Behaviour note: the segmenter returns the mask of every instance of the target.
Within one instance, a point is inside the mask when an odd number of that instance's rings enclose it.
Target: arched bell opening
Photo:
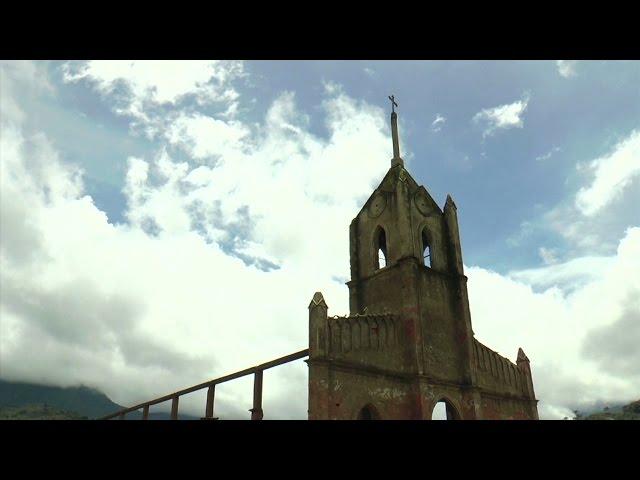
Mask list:
[[[422,245],[422,251],[423,263],[426,267],[431,268],[432,264],[432,250],[428,232],[426,226],[422,231],[421,235]]]
[[[375,251],[374,269],[377,270],[386,267],[388,264],[388,257],[387,238],[385,230],[379,225],[374,235],[374,253]]]

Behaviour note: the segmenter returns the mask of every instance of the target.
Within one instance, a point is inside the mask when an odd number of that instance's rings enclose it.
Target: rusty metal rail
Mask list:
[[[205,415],[202,419],[215,419],[213,405],[214,407],[215,387],[216,385],[249,375],[254,374],[253,408],[251,410],[251,420],[260,420],[263,418],[262,401],[262,387],[263,371],[271,368],[297,360],[308,356],[310,350],[306,349],[253,367],[252,367],[190,387],[156,399],[141,403],[132,407],[126,408],[100,418],[102,420],[107,420],[117,417],[121,420],[124,420],[127,413],[134,412],[142,408],[143,410],[142,417],[143,421],[148,419],[150,406],[172,400],[171,413],[171,419],[177,420],[178,414],[179,397],[208,387]]]

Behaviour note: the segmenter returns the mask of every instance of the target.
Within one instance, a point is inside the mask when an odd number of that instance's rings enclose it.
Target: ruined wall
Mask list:
[[[481,419],[538,419],[535,396],[532,387],[531,374],[527,358],[525,363],[516,364],[474,339],[474,360],[476,367],[477,386],[481,389]]]
[[[458,418],[537,418],[529,361],[521,350],[518,354],[517,365],[476,341],[472,331],[467,289],[467,279],[464,275],[456,205],[449,195],[442,211],[424,188],[418,185],[399,162],[395,162],[350,225],[350,247],[351,279],[349,283],[350,315],[346,317],[327,317],[327,307],[321,294],[316,293],[310,305],[309,374],[309,419],[354,419],[365,405],[371,404],[382,419],[430,419],[435,404],[444,398]],[[377,261],[380,242],[386,246],[386,266],[380,268]],[[426,265],[423,256],[423,231],[430,249],[430,265]]]
[[[327,370],[327,376],[314,377],[314,383],[311,387],[317,397],[314,405],[310,405],[310,419],[355,420],[363,408],[372,405],[379,415],[380,419],[421,419],[420,404],[416,390],[410,378],[398,377],[373,371],[369,369],[353,369],[338,362],[333,362],[332,367]],[[320,362],[309,360],[310,364],[316,367],[320,366]]]
[[[536,401],[530,390],[528,360],[523,352],[519,352],[519,366],[473,339],[473,357],[477,382],[474,386],[446,378],[458,356],[445,357],[440,353],[452,339],[443,333],[443,340],[432,335],[424,344],[432,346],[433,354],[428,354],[425,361],[431,367],[423,375],[413,369],[411,349],[415,344],[407,336],[407,320],[395,314],[372,314],[328,317],[328,308],[321,294],[317,291],[309,306],[309,419],[356,419],[363,408],[372,405],[382,419],[430,419],[436,403],[443,400],[451,405],[460,419],[537,419]]]
[[[508,394],[516,396],[527,396],[527,378],[519,368],[511,361],[474,339],[474,359],[476,366],[476,376],[478,386],[487,391],[499,394]]]

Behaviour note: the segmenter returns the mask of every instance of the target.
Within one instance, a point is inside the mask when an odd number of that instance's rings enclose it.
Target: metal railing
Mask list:
[[[262,401],[262,389],[263,371],[274,367],[307,357],[310,351],[306,349],[295,353],[206,382],[131,407],[120,410],[99,419],[106,420],[117,417],[121,420],[124,420],[127,413],[134,412],[142,408],[142,420],[148,420],[150,406],[165,402],[169,400],[172,400],[171,413],[171,420],[178,420],[178,413],[179,397],[205,388],[208,388],[204,420],[214,420],[214,408],[215,386],[222,383],[226,382],[252,374],[254,375],[253,406],[251,410],[251,420],[260,420],[263,418]]]

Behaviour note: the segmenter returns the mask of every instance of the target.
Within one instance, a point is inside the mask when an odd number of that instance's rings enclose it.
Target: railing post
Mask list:
[[[205,413],[205,417],[201,418],[204,420],[213,420],[217,419],[213,417],[214,411],[215,383],[209,386],[207,393],[207,397]]]
[[[254,377],[254,384],[253,407],[251,410],[251,420],[263,420],[262,399],[262,392],[263,374],[263,370],[256,370]]]
[[[142,420],[148,420],[149,412],[149,406],[148,404],[143,407]]]
[[[171,416],[171,420],[177,420],[178,418],[178,408],[179,398],[180,397],[176,396],[172,398]]]

